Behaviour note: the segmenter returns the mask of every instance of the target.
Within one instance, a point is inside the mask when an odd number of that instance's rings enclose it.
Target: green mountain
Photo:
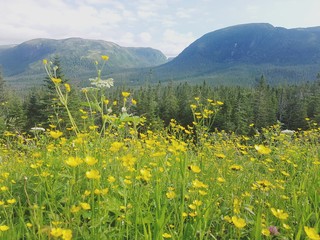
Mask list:
[[[125,69],[149,67],[164,64],[167,60],[166,56],[158,50],[147,48],[122,47],[114,43],[105,41],[95,40],[90,40],[78,38],[71,38],[62,40],[42,39],[34,39],[15,46],[0,46],[0,63],[5,79],[11,84],[22,86],[35,84],[45,77],[45,72],[42,63],[43,59],[52,60],[55,56],[59,56],[65,75],[71,79],[83,80],[92,77],[96,76],[94,61],[99,60],[101,55],[107,55],[110,57],[107,65],[105,68],[107,74],[124,71]]]
[[[250,84],[257,78],[264,74],[267,80],[271,83],[304,81],[309,80],[314,80],[318,72],[320,72],[320,27],[288,29],[273,26],[269,24],[258,23],[233,26],[208,33],[194,42],[189,46],[175,58],[171,61],[153,69],[158,78],[154,80],[176,80],[201,81],[205,80],[210,83],[222,84]]]

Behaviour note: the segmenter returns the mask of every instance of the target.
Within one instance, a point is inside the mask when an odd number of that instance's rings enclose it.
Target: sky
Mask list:
[[[168,57],[175,56],[197,39],[205,34],[225,27],[247,23],[269,23],[275,26],[290,28],[320,26],[320,0],[0,0],[0,45],[17,44],[36,38],[64,39],[71,37],[77,37],[109,41],[125,47],[150,47],[160,50]]]

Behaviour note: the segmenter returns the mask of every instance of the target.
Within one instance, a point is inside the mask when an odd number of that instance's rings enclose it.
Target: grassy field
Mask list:
[[[160,132],[147,131],[138,135],[132,128],[125,137],[120,130],[108,133],[102,137],[94,130],[71,137],[65,138],[60,131],[52,130],[28,139],[14,133],[6,132],[1,145],[0,186],[0,239],[7,239],[215,239],[268,239],[275,235],[277,239],[306,239],[307,234],[311,239],[319,239],[320,217],[319,209],[320,177],[319,173],[320,165],[319,128],[298,132],[293,135],[280,134],[279,126],[274,126],[250,138],[221,132],[212,133],[199,140],[196,144],[188,138],[189,131],[172,121],[170,129]]]
[[[310,130],[282,133],[279,124],[257,131],[251,126],[254,133],[251,137],[216,131],[208,132],[214,122],[214,117],[222,102],[198,98],[190,105],[194,119],[193,126],[184,127],[172,120],[169,127],[158,131],[151,131],[140,116],[131,116],[128,103],[137,104],[128,92],[122,92],[123,102],[118,103],[107,100],[100,89],[113,84],[111,79],[101,80],[99,76],[91,81],[97,88],[82,89],[87,101],[83,106],[81,118],[76,119],[69,110],[68,99],[71,88],[69,84],[64,84],[46,68],[56,88],[57,98],[66,110],[69,126],[61,130],[57,124],[51,124],[49,129],[35,128],[29,135],[16,132],[5,132],[0,141],[0,239],[93,239],[143,239],[147,240],[170,239],[320,239],[320,157],[320,127],[309,119]],[[112,106],[121,103],[121,113],[113,113]],[[102,60],[106,61],[108,56],[103,56]]]

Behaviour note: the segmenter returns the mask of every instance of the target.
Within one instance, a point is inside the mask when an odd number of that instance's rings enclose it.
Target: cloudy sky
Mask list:
[[[168,56],[175,56],[195,40],[207,33],[221,28],[243,23],[260,22],[268,22],[275,26],[279,26],[288,28],[320,26],[320,0],[0,0],[0,45],[17,44],[35,38],[46,38],[61,39],[71,37],[77,37],[110,41],[122,46],[149,47],[158,49]]]

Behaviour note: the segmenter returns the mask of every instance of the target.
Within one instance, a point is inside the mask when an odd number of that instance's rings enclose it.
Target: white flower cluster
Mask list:
[[[109,78],[105,80],[100,79],[96,77],[97,78],[90,78],[89,80],[91,81],[91,85],[96,86],[98,88],[106,88],[104,87],[108,88],[112,87],[114,85],[114,81],[113,78]]]

